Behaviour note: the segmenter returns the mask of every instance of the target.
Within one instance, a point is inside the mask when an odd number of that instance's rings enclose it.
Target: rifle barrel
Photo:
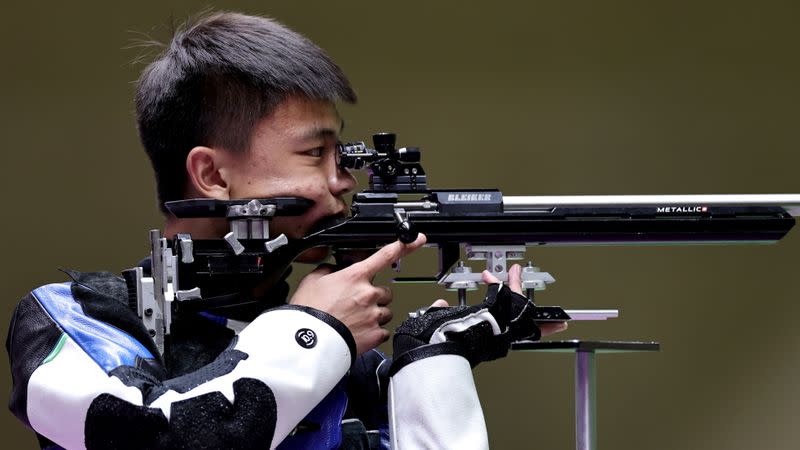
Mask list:
[[[800,194],[716,194],[702,195],[587,195],[565,196],[503,196],[503,206],[505,211],[515,211],[546,210],[558,207],[607,207],[670,206],[775,206],[783,208],[794,217],[800,217]]]

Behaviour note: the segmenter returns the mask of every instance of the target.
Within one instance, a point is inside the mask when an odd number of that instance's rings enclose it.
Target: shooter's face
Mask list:
[[[271,223],[270,235],[274,237],[284,232],[289,238],[298,238],[307,234],[320,219],[346,213],[346,207],[343,196],[355,187],[355,179],[345,170],[339,168],[336,162],[336,147],[342,122],[333,104],[323,101],[316,101],[298,97],[290,97],[279,105],[275,111],[259,123],[255,129],[249,151],[236,158],[229,184],[231,198],[261,198],[281,196],[302,197],[314,201],[313,207],[301,216],[291,217],[276,217]],[[299,260],[309,262],[327,257],[327,249],[313,249],[300,256]]]

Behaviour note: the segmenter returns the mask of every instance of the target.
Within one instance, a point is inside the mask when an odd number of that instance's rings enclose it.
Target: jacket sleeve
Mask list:
[[[452,346],[444,343],[423,346],[403,354],[393,362],[389,375],[390,379],[388,393],[389,421],[392,450],[402,450],[425,448],[450,449],[489,449],[488,440],[483,413],[474,382],[470,363]]]
[[[13,383],[10,405],[12,412],[28,426],[51,441],[66,448],[260,448],[277,446],[301,420],[339,381],[351,367],[355,354],[355,343],[347,328],[331,316],[313,309],[288,305],[265,312],[244,329],[225,352],[210,364],[194,372],[177,378],[165,380],[150,370],[148,362],[157,359],[148,348],[121,329],[86,315],[71,294],[71,283],[49,285],[36,289],[22,300],[15,311],[6,344],[11,364]]]

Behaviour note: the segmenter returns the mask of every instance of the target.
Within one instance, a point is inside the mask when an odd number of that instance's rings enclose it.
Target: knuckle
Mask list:
[[[373,305],[375,302],[371,295],[358,295],[354,297],[355,301],[354,303],[360,307],[367,307]]]
[[[382,326],[390,322],[393,318],[393,314],[391,310],[387,308],[383,307],[378,307],[372,315],[373,320],[379,325],[377,326]]]
[[[376,292],[378,296],[377,299],[386,303],[390,303],[393,299],[393,291],[389,288],[385,286],[376,287]]]
[[[370,290],[369,292],[370,298],[374,301],[378,302],[384,297],[385,293],[380,287],[373,286]]]

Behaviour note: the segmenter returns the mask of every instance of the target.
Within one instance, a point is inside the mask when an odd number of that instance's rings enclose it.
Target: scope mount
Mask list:
[[[417,147],[410,147],[396,148],[396,135],[392,133],[377,133],[372,136],[374,148],[370,148],[362,141],[337,145],[337,157],[341,168],[359,170],[366,167],[369,173],[369,190],[379,192],[425,192],[427,188],[427,178],[421,163],[421,150]]]

